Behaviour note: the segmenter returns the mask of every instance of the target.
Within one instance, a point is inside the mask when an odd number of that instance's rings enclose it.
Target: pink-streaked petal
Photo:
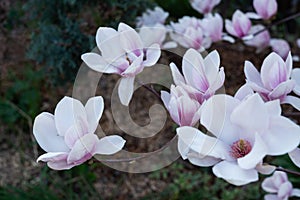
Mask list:
[[[116,135],[110,135],[112,136],[108,136],[101,138],[97,143],[94,152],[96,154],[109,155],[114,154],[121,150],[124,146],[126,141],[121,137]]]
[[[251,87],[253,91],[260,93],[269,94],[270,92],[270,91],[263,87],[258,85],[258,84],[255,83],[250,81],[246,80],[246,84]]]
[[[143,66],[143,54],[138,57],[134,59],[134,60],[128,68],[122,73],[121,74],[121,75],[126,77],[130,76],[134,76],[142,71],[144,67]]]
[[[238,37],[237,33],[236,32],[233,27],[233,25],[231,21],[226,19],[225,22],[225,27],[227,32],[232,35]]]
[[[120,80],[120,82],[118,88],[118,92],[120,100],[123,105],[128,106],[133,94],[134,90],[134,81],[135,77],[122,77]]]
[[[66,159],[68,155],[68,153],[64,152],[51,152],[44,154],[38,157],[37,162],[41,161],[46,162],[54,162],[63,160],[67,160]]]
[[[284,104],[285,103],[292,105],[293,107],[299,111],[300,111],[300,98],[293,96],[289,96],[291,95],[287,96],[280,102]]]
[[[149,67],[155,65],[158,61],[160,57],[161,53],[160,47],[159,44],[154,44],[150,46],[151,47],[146,48],[146,60],[143,61],[143,65],[147,67]]]
[[[264,142],[258,133],[255,134],[255,139],[254,144],[252,147],[251,151],[245,156],[237,159],[238,164],[241,168],[246,169],[251,169],[255,168],[257,164],[261,162],[264,157],[266,156],[267,152],[267,147],[264,143]]]
[[[209,131],[222,141],[228,144],[231,144],[236,141],[241,131],[239,127],[234,124],[230,122],[230,116],[233,110],[237,107],[240,101],[228,95],[219,94],[221,95],[215,95],[210,98],[202,105],[201,110],[201,116],[200,123],[205,126],[208,131]]]
[[[228,153],[230,149],[229,145],[228,145],[221,141],[216,138],[208,136],[197,129],[188,126],[184,126],[176,129],[178,137],[179,137],[179,141],[185,145],[177,146],[179,147],[183,147],[188,149],[179,149],[179,152],[184,152],[188,153],[190,149],[191,150],[196,153],[199,154],[199,158],[201,157],[205,158],[206,156],[213,157],[219,159],[231,159],[230,155]],[[182,156],[185,158],[186,154]]]
[[[98,72],[111,74],[112,73],[117,73],[119,72],[118,68],[115,67],[111,65],[106,61],[105,61],[103,57],[98,54],[94,53],[86,53],[82,55],[81,58],[88,66],[89,67],[94,70]]]
[[[249,31],[251,27],[251,22],[247,16],[243,13],[241,11],[237,10],[233,15],[232,21],[233,25],[234,28],[237,33],[241,35],[238,36],[242,37],[248,34]]]
[[[260,173],[265,175],[269,175],[273,173],[276,169],[276,166],[271,165],[262,163],[261,163],[257,165],[255,169]]]
[[[274,181],[274,176],[279,172],[275,172],[273,175],[273,176],[266,178],[262,183],[261,187],[262,187],[264,191],[271,193],[277,193],[278,189],[278,188],[279,187],[275,186]]]
[[[127,52],[132,52],[136,50],[143,50],[143,43],[139,35],[134,29],[127,25],[123,23],[120,23],[118,27],[118,31],[120,32],[120,41],[121,45],[126,51]]]
[[[248,84],[244,84],[244,85],[240,87],[236,93],[235,92],[234,98],[236,98],[242,101],[243,100],[249,96],[253,95],[254,93],[252,89]]]
[[[299,148],[295,148],[294,150],[288,153],[289,156],[293,163],[299,168],[300,168],[300,150]]]
[[[95,147],[99,139],[98,139],[97,135],[93,134],[87,134],[77,140],[70,152],[67,159],[67,163],[70,164],[80,164],[84,162],[92,157],[94,153]]]
[[[238,186],[245,185],[252,182],[258,181],[258,174],[256,170],[254,169],[246,170],[241,168],[234,162],[222,161],[214,166],[212,169],[214,174],[218,177],[223,179],[232,184]]]
[[[72,148],[78,139],[82,137],[83,135],[88,134],[88,129],[87,124],[85,124],[80,121],[78,121],[78,123],[70,127],[66,133],[64,137],[65,142],[67,146],[71,149],[73,149]]]
[[[68,164],[66,160],[66,159],[64,160],[52,162],[49,162],[47,163],[48,167],[54,170],[66,170],[70,169],[75,166],[77,165],[75,164]]]
[[[244,70],[245,75],[247,80],[256,84],[260,86],[261,87],[263,87],[263,85],[260,75],[258,71],[252,63],[248,61],[245,61]]]
[[[296,82],[295,89],[294,87],[293,92],[300,96],[300,68],[297,68],[292,70],[291,79],[295,81]]]
[[[246,99],[246,100],[241,102],[241,103],[232,113],[230,118],[231,122],[238,126],[242,127],[245,130],[249,130],[249,132],[255,132],[255,131],[259,132],[266,129],[268,127],[269,123],[269,117],[266,106],[265,107],[264,102],[258,94],[254,94]]]
[[[174,63],[171,63],[170,66],[172,74],[173,80],[176,85],[181,85],[182,83],[186,83],[184,78],[179,71],[177,67]]]
[[[64,136],[67,131],[69,128],[77,123],[78,119],[84,121],[82,122],[86,123],[87,117],[85,109],[81,102],[73,98],[69,97],[64,97],[57,105],[55,109],[54,116],[54,118],[57,130],[59,135]]]
[[[38,143],[43,150],[47,152],[67,152],[70,150],[66,145],[62,136],[58,135],[58,133],[55,124],[54,117],[51,113],[43,112],[36,117],[33,126],[33,134]]]
[[[101,96],[97,96],[89,99],[85,105],[85,109],[87,114],[87,118],[88,126],[89,133],[94,133],[97,128],[98,124],[103,112],[104,108],[104,102],[102,97]]]
[[[274,89],[271,93],[269,93],[268,97],[273,100],[276,99],[280,99],[282,100],[287,94],[291,93],[294,87],[295,87],[295,83],[294,80],[288,80],[286,81],[281,83],[275,88]]]
[[[300,127],[298,126],[293,122],[287,118],[279,116],[275,116],[270,118],[268,131],[265,132],[262,136],[264,139],[265,143],[268,147],[268,155],[282,155],[287,153],[293,150],[299,145],[300,137]]]

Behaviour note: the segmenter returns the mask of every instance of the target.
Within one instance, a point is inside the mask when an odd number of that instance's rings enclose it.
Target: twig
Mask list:
[[[132,158],[128,158],[112,159],[101,159],[97,158],[97,160],[104,162],[133,162],[141,159],[146,158],[159,153],[166,149],[169,145],[171,143],[176,139],[177,139],[177,135],[175,135],[166,145],[161,148],[155,151],[148,153],[147,153],[144,155],[139,156]]]
[[[22,117],[26,119],[28,124],[30,135],[32,141],[34,157],[37,158],[38,156],[38,152],[36,142],[33,136],[32,127],[32,118],[25,112],[15,104],[13,102],[6,100],[5,102],[18,112]]]
[[[295,171],[287,169],[280,167],[276,167],[275,171],[276,170],[277,171],[281,171],[295,175],[300,176],[300,172]]]
[[[251,35],[255,36],[261,33],[262,32],[263,32],[270,29],[272,26],[276,26],[288,21],[294,19],[298,17],[300,17],[300,12],[298,13],[296,13],[292,15],[282,19],[267,26],[265,28],[258,31]]]

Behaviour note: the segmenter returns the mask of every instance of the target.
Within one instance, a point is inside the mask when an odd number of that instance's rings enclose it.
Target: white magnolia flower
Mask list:
[[[152,26],[158,24],[164,24],[166,19],[169,15],[169,13],[164,11],[161,7],[156,6],[153,10],[147,9],[146,12],[145,12],[141,15],[143,16],[137,17],[137,22],[136,26],[138,27],[147,26]]]
[[[64,97],[57,105],[55,109],[54,115],[48,112],[44,112],[38,115],[35,119],[33,127],[33,134],[41,148],[47,152],[47,153],[40,156],[37,160],[46,162],[50,168],[57,170],[69,169],[86,161],[96,154],[111,155],[121,150],[125,144],[125,140],[120,137],[115,135],[109,136],[99,139],[97,135],[94,133],[97,127],[103,112],[104,105],[102,97],[98,96],[89,99],[84,107],[79,101],[70,97]]]
[[[111,73],[122,75],[118,89],[118,92],[120,100],[123,105],[128,105],[133,95],[134,81],[136,75],[143,71],[144,67],[149,67],[155,65],[159,58],[161,53],[159,44],[155,43],[150,46],[145,46],[139,34],[133,29],[124,23],[120,23],[117,31],[111,28],[105,27],[100,27],[97,32],[96,37],[96,42],[101,54],[101,55],[94,53],[86,53],[82,55],[82,59],[91,69],[103,73],[113,74]]]
[[[222,178],[234,185],[244,185],[258,180],[258,172],[260,170],[263,159],[268,154],[273,156],[286,154],[297,147],[300,141],[300,128],[290,120],[280,115],[281,111],[280,103],[278,100],[265,103],[257,93],[241,101],[230,96],[226,95],[215,95],[209,99],[202,105],[200,122],[213,136],[205,134],[197,129],[190,127],[181,127],[176,130],[179,137],[178,145],[178,149],[183,159],[187,159],[193,164],[200,166],[213,166],[212,170],[217,177]]]

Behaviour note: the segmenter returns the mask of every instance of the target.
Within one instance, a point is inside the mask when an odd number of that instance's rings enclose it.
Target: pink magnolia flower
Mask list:
[[[214,42],[222,40],[223,30],[223,20],[221,16],[217,13],[213,15],[211,14],[209,14],[202,19],[201,24],[203,30],[205,35],[211,38],[212,42]]]
[[[206,37],[201,26],[201,20],[197,19],[198,18],[185,16],[177,21],[179,22],[177,23],[171,22],[170,28],[174,31],[170,33],[171,38],[182,46],[186,48],[192,48],[201,51],[205,50],[205,49],[210,47],[211,43],[211,39],[208,37]]]
[[[137,27],[148,26],[152,26],[158,24],[164,24],[166,19],[169,15],[169,13],[164,11],[161,7],[156,6],[153,10],[147,9],[146,12],[145,12],[141,15],[143,16],[137,17],[137,21],[136,25]]]
[[[266,155],[276,156],[285,154],[299,145],[300,137],[300,127],[287,118],[280,115],[281,109],[279,100],[265,103],[257,93],[241,101],[228,95],[220,94],[212,97],[205,102],[201,107],[201,115],[200,122],[213,136],[204,133],[197,129],[188,126],[177,128],[178,139],[178,149],[183,159],[187,159],[193,164],[199,166],[213,166],[212,170],[217,177],[225,179],[228,182],[235,185],[244,185],[258,180],[258,173],[260,170],[263,159]]]
[[[257,49],[257,53],[261,52],[264,49],[270,45],[270,34],[268,30],[265,30],[252,38],[244,41],[246,45],[256,47]],[[265,29],[266,28],[262,25],[255,25],[253,26],[252,26],[249,32],[250,35],[256,33],[261,30]]]
[[[288,55],[290,51],[290,47],[287,41],[283,39],[271,39],[270,42],[270,46],[272,47],[272,51],[273,51],[282,57],[283,59],[287,59]]]
[[[174,63],[169,64],[171,68],[173,79],[175,84],[181,86],[192,96],[201,104],[210,97],[215,94],[215,91],[219,89],[223,85],[225,78],[224,68],[222,66],[220,69],[220,58],[218,52],[214,51],[210,53],[203,59],[200,53],[193,49],[189,49],[183,56],[182,66],[183,76],[182,76],[177,67]]]
[[[119,83],[118,92],[120,100],[123,105],[128,105],[133,95],[134,81],[136,75],[143,71],[144,67],[152,66],[157,63],[161,53],[159,44],[153,44],[149,47],[145,47],[142,40],[136,31],[124,23],[120,23],[117,31],[111,28],[103,27],[99,28],[96,35],[96,42],[101,54],[93,53],[86,53],[81,56],[82,60],[92,69],[99,72],[111,74],[112,73],[118,74],[122,76]]]
[[[247,16],[239,10],[236,10],[233,15],[232,20],[232,21],[226,19],[225,22],[225,27],[228,33],[239,38],[241,38],[245,36],[249,33],[251,26],[251,22]]]
[[[261,19],[259,18],[265,19],[269,19],[274,15],[277,13],[277,6],[278,8],[277,1],[275,0],[253,0],[253,5],[256,12],[257,13],[250,13],[252,14],[252,18],[257,19]]]
[[[177,43],[173,41],[165,42],[164,44],[168,31],[166,27],[160,24],[157,24],[153,26],[142,26],[139,31],[140,38],[141,38],[144,45],[144,47],[149,47],[154,44],[159,44],[161,49],[168,49],[177,47]]]
[[[219,4],[221,0],[190,0],[191,6],[200,13],[205,14],[210,13],[213,9],[215,6]]]
[[[299,49],[300,47],[300,39],[299,37],[296,41],[296,43]]]
[[[165,91],[161,91],[161,98],[165,106],[168,110],[173,120],[180,126],[193,126],[199,121],[200,117],[200,103],[196,100],[190,97],[188,93],[180,86],[176,86],[176,88],[173,84],[171,87],[170,94],[169,93]]]
[[[119,136],[113,135],[104,137],[99,140],[98,136],[94,133],[97,127],[104,108],[103,97],[96,97],[90,98],[84,107],[79,100],[77,100],[70,97],[64,97],[57,105],[55,109],[54,115],[48,112],[44,112],[38,115],[35,119],[33,127],[33,133],[35,138],[42,149],[47,152],[39,157],[37,161],[47,162],[48,166],[53,169],[58,170],[69,169],[86,161],[96,154],[110,155],[120,151],[126,142]]]
[[[300,197],[300,190],[298,189],[294,189],[293,186],[290,181],[289,181],[286,173],[281,171],[276,171],[272,176],[265,179],[262,183],[262,187],[266,192],[273,193],[265,195],[264,199],[267,200],[286,200],[290,197],[294,196],[296,197]]]
[[[251,62],[247,61],[245,63],[244,71],[246,78],[246,84],[250,86],[252,90],[260,94],[262,98],[266,101],[270,101],[274,100],[279,99],[281,103],[288,103],[292,105],[299,110],[300,108],[300,99],[293,96],[287,95],[293,91],[296,93],[300,94],[299,80],[297,80],[300,76],[299,71],[295,70],[293,74],[293,78],[291,80],[292,70],[292,57],[290,53],[289,54],[287,60],[284,62],[282,58],[276,53],[273,52],[267,56],[263,62],[260,74]]]

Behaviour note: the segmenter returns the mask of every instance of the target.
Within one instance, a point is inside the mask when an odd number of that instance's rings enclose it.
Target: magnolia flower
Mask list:
[[[264,199],[267,200],[286,200],[290,197],[294,196],[296,197],[300,197],[300,190],[298,189],[293,189],[293,186],[290,181],[289,181],[286,173],[281,171],[276,171],[272,176],[265,179],[262,183],[262,187],[266,192],[273,193],[265,195]]]
[[[291,80],[292,70],[292,57],[290,53],[289,54],[287,60],[284,62],[282,58],[276,53],[273,52],[267,56],[263,62],[260,74],[251,62],[247,61],[245,62],[244,71],[246,78],[246,84],[250,86],[252,90],[260,94],[262,98],[266,101],[271,101],[277,99],[279,99],[281,103],[288,103],[292,105],[299,110],[300,108],[300,99],[293,96],[287,95],[293,91],[298,94],[300,94],[300,85],[299,79],[300,75],[300,71],[296,70],[293,73],[293,77]]]
[[[293,163],[299,168],[300,168],[300,148],[295,148],[294,150],[288,153],[289,156]]]
[[[181,86],[192,96],[201,104],[206,100],[215,94],[216,90],[217,90],[223,85],[225,78],[224,67],[219,68],[220,66],[220,58],[218,52],[214,51],[210,53],[203,59],[200,53],[193,49],[189,49],[183,56],[182,66],[183,76],[181,74],[174,63],[169,64],[171,68],[173,79],[175,84]]]
[[[213,166],[212,170],[217,177],[222,178],[230,183],[238,186],[247,184],[258,180],[258,172],[260,172],[261,165],[263,158],[267,155],[273,156],[286,154],[299,145],[300,137],[300,127],[287,118],[280,115],[281,109],[279,100],[265,103],[258,94],[252,95],[242,101],[221,93],[220,95],[215,95],[206,101],[201,107],[201,115],[200,122],[213,136],[205,134],[197,129],[190,127],[183,127],[177,128],[177,133],[179,138],[178,145],[178,149],[183,159],[188,159],[192,164],[200,166]]]
[[[288,55],[290,51],[290,47],[287,41],[283,39],[271,39],[270,42],[270,46],[272,47],[272,51],[273,51],[282,57],[283,59],[287,59]]]
[[[42,149],[47,152],[39,157],[37,161],[47,162],[48,166],[53,169],[58,170],[69,169],[86,161],[96,154],[110,155],[120,151],[126,142],[119,136],[113,135],[104,137],[99,140],[98,136],[94,133],[97,127],[103,111],[104,105],[102,97],[98,96],[89,99],[84,107],[79,101],[70,97],[64,97],[57,105],[55,109],[54,115],[48,112],[44,112],[38,115],[35,119],[33,127],[33,133],[35,138]]]
[[[219,4],[221,0],[190,0],[191,6],[200,13],[205,14],[210,13],[215,6]]]
[[[170,28],[175,32],[171,32],[170,35],[173,40],[177,42],[182,46],[186,48],[192,48],[201,51],[205,50],[205,49],[210,47],[211,43],[211,39],[208,37],[206,37],[201,26],[201,20],[197,19],[198,18],[185,16],[177,21],[179,22],[177,23],[171,22],[171,26]]]
[[[274,15],[276,14],[278,5],[276,0],[253,0],[253,5],[256,12],[257,13],[251,13],[253,12],[247,13],[247,15],[248,17],[254,19],[269,19]]]
[[[208,14],[205,18],[202,19],[201,24],[202,28],[204,31],[204,33],[206,36],[211,38],[212,42],[216,42],[222,40],[223,28],[223,20],[221,16],[217,13],[213,15],[212,14]]]
[[[137,21],[136,25],[137,27],[148,26],[152,26],[158,24],[156,23],[163,24],[164,24],[166,19],[169,15],[169,13],[164,11],[161,7],[156,6],[153,10],[147,9],[146,12],[145,12],[141,15],[143,16],[137,17]]]
[[[249,33],[251,26],[251,22],[247,16],[239,10],[236,10],[233,15],[232,20],[232,21],[226,19],[225,22],[225,27],[228,33],[239,38],[241,38],[245,36]]]
[[[256,47],[257,49],[257,53],[261,52],[264,48],[268,47],[270,43],[270,35],[268,30],[266,30],[256,35],[252,38],[244,41],[246,45]],[[254,34],[261,30],[265,29],[266,28],[262,25],[254,25],[256,26],[252,26],[249,32],[250,36],[252,34]]]
[[[134,83],[135,76],[141,72],[142,72],[144,67],[148,67],[154,65],[158,61],[161,52],[160,49],[159,44],[153,44],[150,46],[145,47],[142,40],[136,31],[124,23],[120,23],[117,31],[111,28],[103,27],[99,28],[96,35],[96,42],[98,47],[101,52],[101,55],[92,52],[84,54],[81,57],[84,62],[92,69],[99,72],[109,74],[113,73],[121,75],[120,83],[118,88],[118,92],[120,100],[123,105],[128,105],[133,95]]]
[[[188,93],[180,86],[176,86],[176,88],[173,84],[171,87],[170,94],[169,93],[165,91],[161,91],[161,98],[165,106],[168,110],[173,120],[180,126],[193,126],[199,121],[200,117],[200,103],[196,100],[190,97]]]
[[[144,47],[149,47],[154,44],[159,44],[162,49],[168,49],[177,47],[177,46],[176,42],[172,41],[164,43],[166,37],[167,31],[166,27],[160,24],[156,24],[155,26],[142,26],[139,31],[140,38],[141,38],[144,45]]]
[[[300,39],[299,37],[296,41],[298,48],[300,48]]]

